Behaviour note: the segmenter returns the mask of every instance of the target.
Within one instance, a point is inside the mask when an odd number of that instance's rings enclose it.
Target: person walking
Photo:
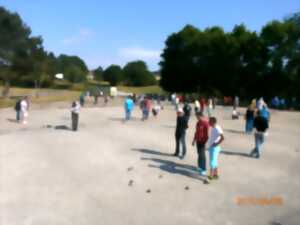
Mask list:
[[[251,134],[253,130],[253,126],[254,118],[255,110],[250,106],[252,105],[249,105],[246,112],[245,117],[246,124],[245,127],[245,131],[247,134]]]
[[[261,111],[259,111],[258,110],[257,115],[254,120],[254,126],[256,130],[255,135],[254,133],[255,141],[255,148],[251,151],[250,155],[251,157],[260,158],[262,149],[262,146],[265,141],[265,136],[266,138],[268,127],[269,129],[269,124],[267,119],[261,115]]]
[[[185,141],[186,135],[186,129],[188,128],[188,124],[187,119],[184,115],[184,112],[182,108],[178,108],[177,113],[177,118],[175,134],[176,146],[176,148],[174,156],[178,157],[181,159],[183,159],[185,157],[186,153],[186,139]],[[182,146],[182,151],[180,154],[180,149]]]
[[[217,120],[214,116],[209,119],[209,123],[212,128],[210,134],[208,144],[209,148],[210,168],[210,176],[208,176],[208,179],[212,180],[213,179],[217,179],[219,178],[218,167],[218,157],[221,150],[220,144],[224,141],[224,137],[222,128],[217,124]]]
[[[72,104],[71,111],[72,128],[73,131],[77,131],[78,130],[79,116],[80,109],[81,107],[79,102],[78,101],[74,101]]]
[[[196,99],[194,103],[195,106],[194,111],[195,109],[195,113],[196,115],[199,111],[200,113],[200,102]]]
[[[205,98],[203,97],[201,97],[200,100],[200,110],[203,114],[204,113],[206,102]]]
[[[125,112],[125,120],[128,121],[132,118],[131,117],[132,111],[134,107],[134,103],[132,99],[131,100],[131,96],[127,96],[129,97],[126,97],[124,104]]]
[[[205,118],[203,114],[204,113],[198,112],[196,115],[198,121],[196,125],[196,130],[194,136],[194,138],[192,144],[194,146],[196,144],[198,155],[198,166],[200,175],[206,177],[206,161],[205,146],[208,139],[209,125],[208,121]],[[204,182],[207,183],[208,181],[206,178]]]
[[[16,115],[16,121],[19,122],[20,122],[21,118],[21,100],[19,99],[16,103],[15,107]]]
[[[213,99],[211,98],[209,98],[207,102],[207,111],[208,117],[209,119],[212,115],[213,109]]]

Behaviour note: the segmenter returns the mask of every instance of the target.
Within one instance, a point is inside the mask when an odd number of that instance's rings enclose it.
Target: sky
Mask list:
[[[76,55],[82,58],[91,70],[99,66],[106,67],[113,64],[124,66],[127,62],[137,60],[144,60],[151,70],[157,70],[160,57],[165,41],[169,35],[180,30],[187,24],[191,24],[201,29],[211,26],[218,25],[223,27],[225,31],[230,31],[237,24],[244,23],[249,29],[258,31],[268,22],[276,19],[280,20],[291,13],[300,11],[300,0],[186,0],[182,1],[176,0],[118,0],[11,0],[0,0],[0,4],[11,11],[19,13],[25,23],[31,27],[33,36],[39,35],[43,37],[45,49],[51,51],[57,55],[61,54]]]

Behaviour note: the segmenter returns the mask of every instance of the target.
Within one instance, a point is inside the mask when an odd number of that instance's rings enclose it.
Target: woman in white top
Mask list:
[[[28,112],[29,107],[28,98],[26,97],[24,98],[23,98],[20,104],[21,106],[21,120],[23,124],[27,124]]]

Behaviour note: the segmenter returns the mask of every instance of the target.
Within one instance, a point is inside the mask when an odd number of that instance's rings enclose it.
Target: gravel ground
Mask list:
[[[187,137],[188,148],[187,157],[183,160],[173,157],[175,143],[174,139],[175,113],[170,106],[165,107],[157,119],[153,118],[145,122],[140,121],[140,111],[135,108],[133,121],[123,123],[123,107],[117,106],[84,108],[81,112],[79,132],[73,132],[66,129],[54,129],[55,126],[70,126],[69,110],[62,104],[48,108],[34,108],[30,113],[29,124],[25,126],[13,122],[14,111],[10,109],[0,109],[0,225],[89,225],[108,224],[119,225],[176,224],[234,225],[300,225],[300,128],[300,113],[272,111],[271,128],[260,159],[249,158],[248,154],[253,147],[253,136],[244,134],[244,120],[231,121],[231,108],[218,107],[214,113],[225,132],[225,141],[222,147],[224,151],[220,156],[220,179],[206,186],[196,172],[196,150],[191,144],[196,120],[192,117]],[[279,201],[263,205],[260,200],[275,198]]]

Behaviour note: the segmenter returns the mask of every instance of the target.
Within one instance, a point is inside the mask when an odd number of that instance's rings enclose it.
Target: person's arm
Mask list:
[[[217,142],[213,144],[213,147],[220,145],[224,140],[225,139],[223,133],[221,133],[220,136],[220,140]]]

